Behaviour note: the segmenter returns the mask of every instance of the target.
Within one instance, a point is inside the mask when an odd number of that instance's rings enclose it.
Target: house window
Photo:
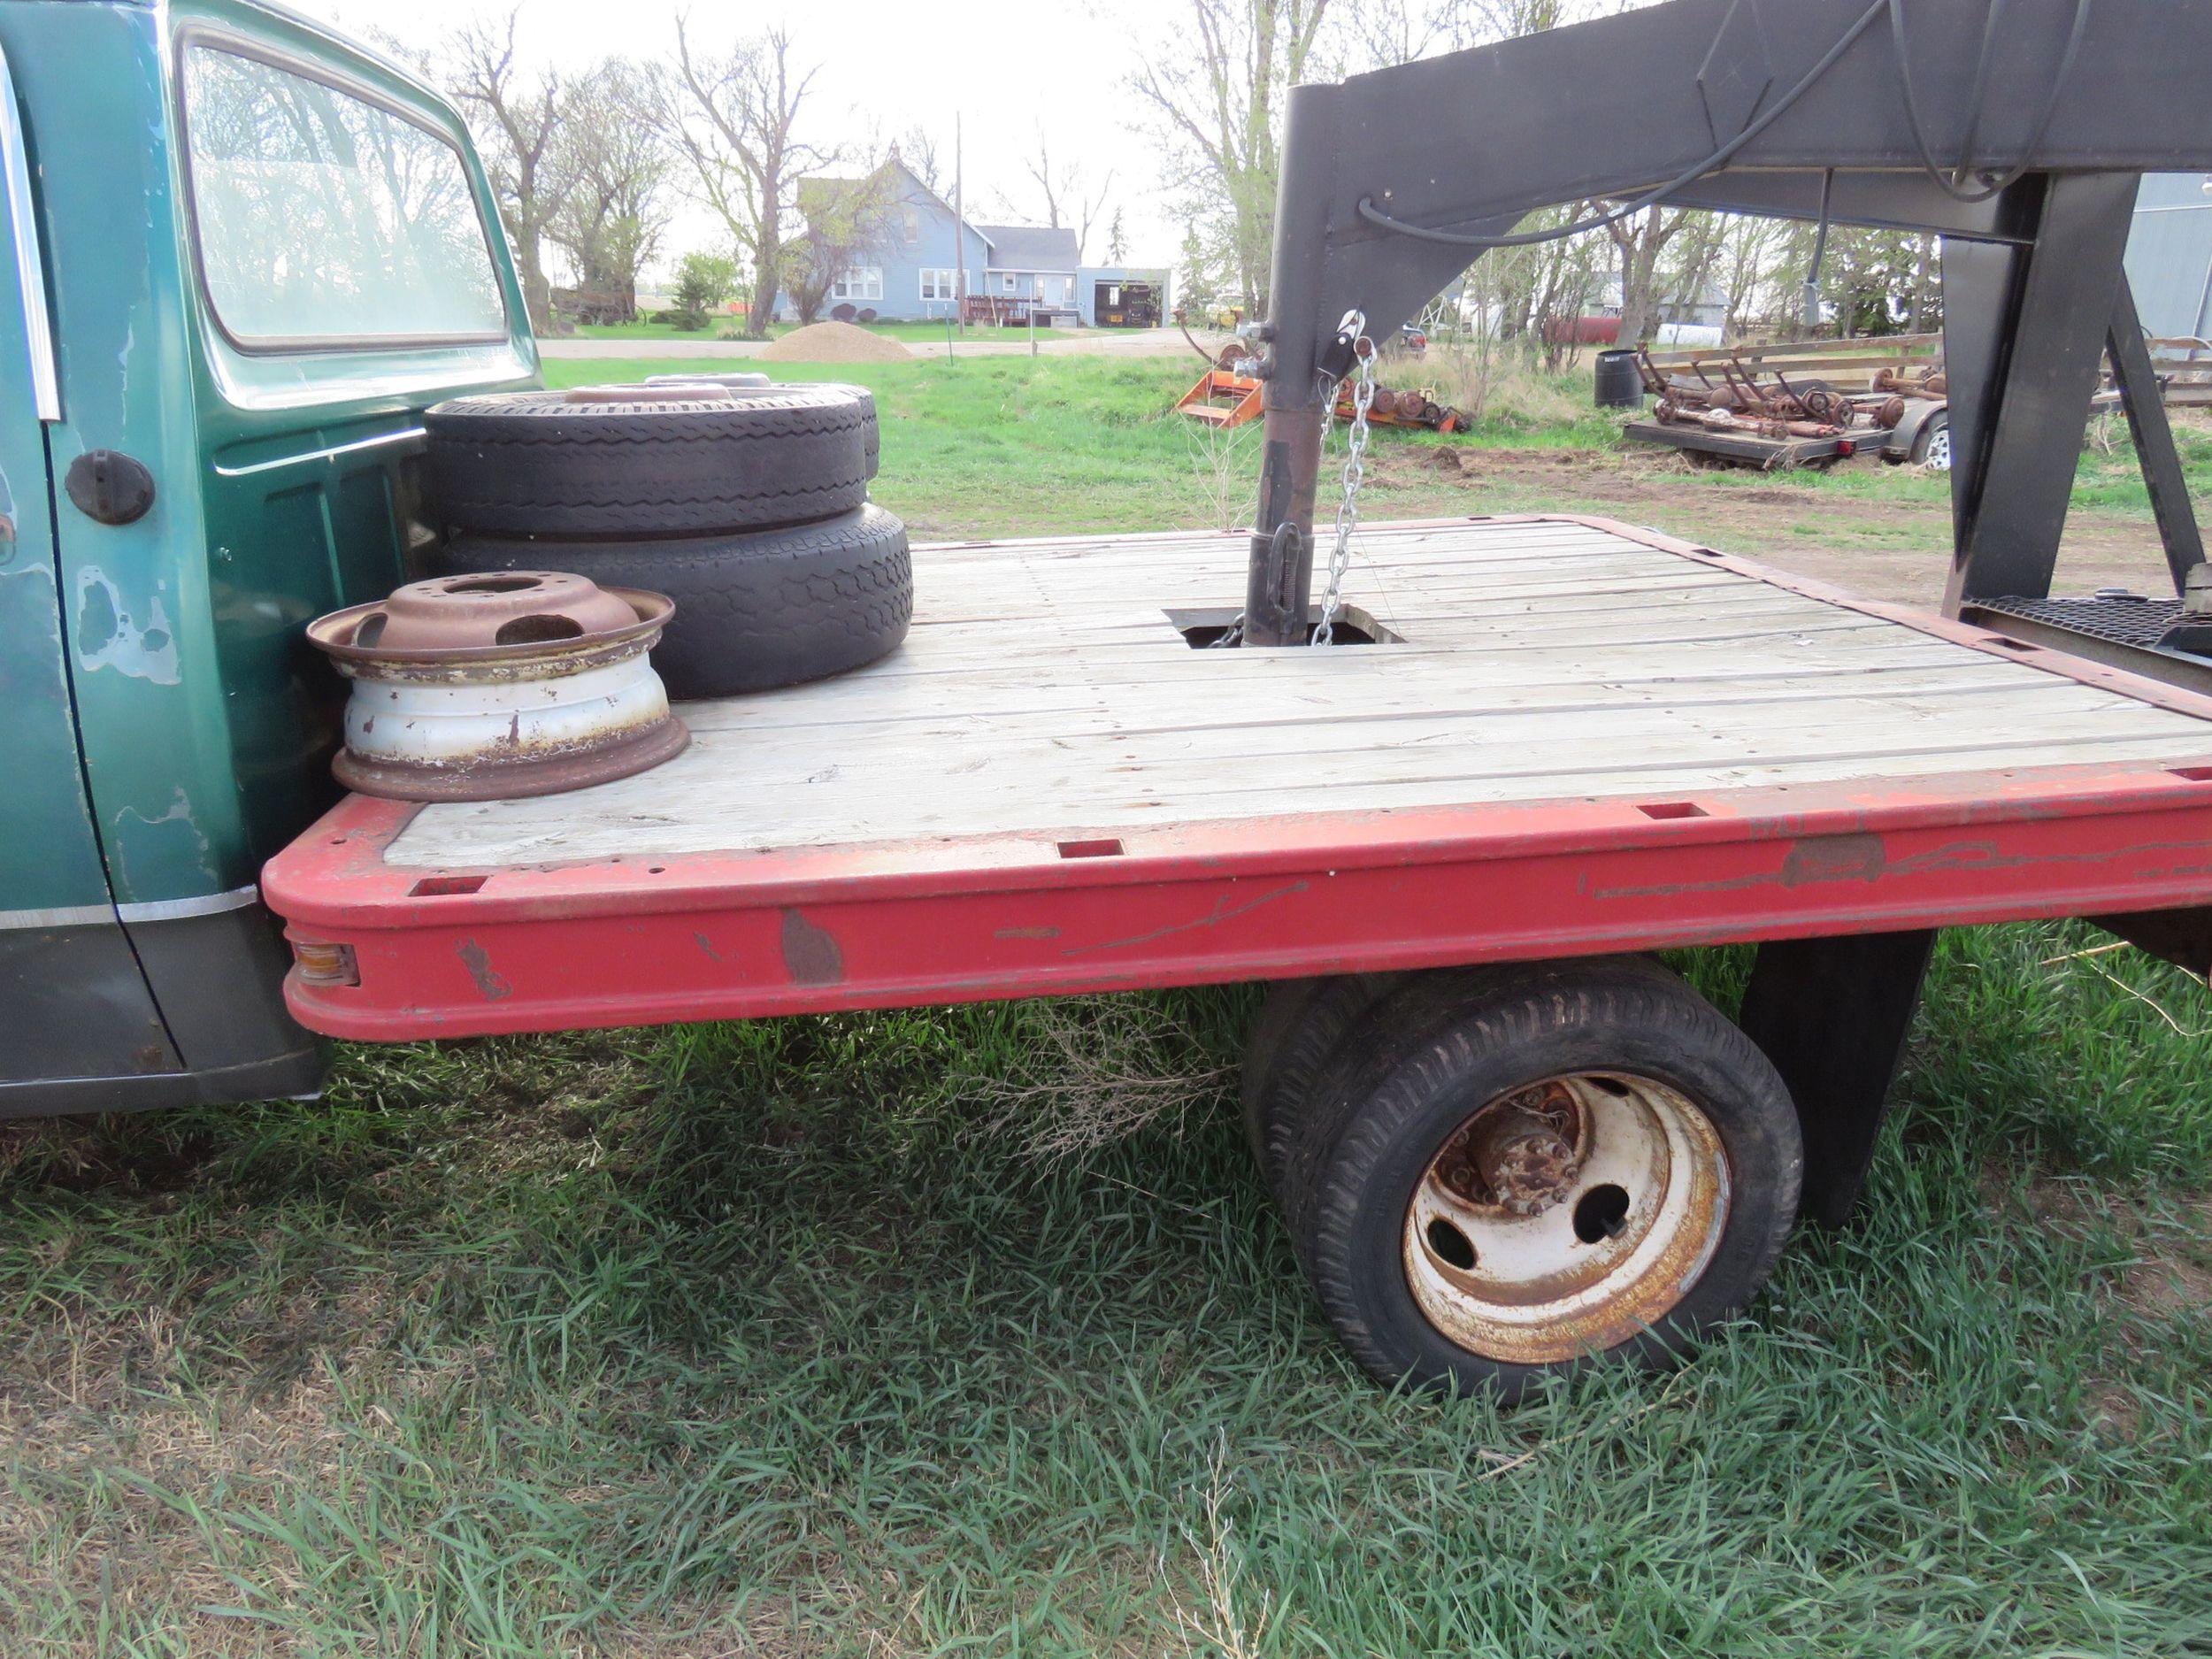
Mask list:
[[[1018,280],[1016,274],[1011,273],[1006,273],[1002,274],[1002,292],[1007,295],[1015,295],[1018,290]]]
[[[919,297],[924,301],[950,301],[958,297],[959,272],[953,268],[923,268],[919,274]]]
[[[883,296],[882,272],[880,267],[855,267],[845,271],[830,287],[830,297],[835,301],[868,302],[880,301]]]

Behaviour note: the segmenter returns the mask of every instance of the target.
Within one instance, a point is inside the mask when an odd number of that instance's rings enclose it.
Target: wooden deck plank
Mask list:
[[[1681,799],[1760,786],[1878,780],[2099,762],[2196,763],[2212,756],[2212,724],[1578,522],[1507,520],[1363,531],[1345,596],[1406,641],[1330,650],[1192,650],[1165,612],[1225,608],[1242,586],[1242,539],[1193,534],[917,549],[919,612],[909,643],[881,664],[822,684],[684,707],[693,749],[654,772],[565,795],[426,808],[391,846],[390,862],[411,869],[1006,835],[1050,837],[1250,817],[1605,796]]]

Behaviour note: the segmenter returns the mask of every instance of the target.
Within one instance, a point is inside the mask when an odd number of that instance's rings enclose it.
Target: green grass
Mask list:
[[[883,471],[875,493],[925,535],[1017,534],[1227,526],[1249,522],[1258,465],[1258,425],[1217,435],[1168,411],[1195,376],[1195,358],[931,357],[919,349],[908,365],[751,365],[785,380],[838,380],[866,385],[876,394],[884,423]],[[1367,501],[1371,518],[1579,508],[1587,473],[1490,480],[1480,462],[1486,455],[1603,457],[1621,451],[1617,419],[1586,408],[1586,376],[1571,373],[1535,387],[1543,419],[1525,418],[1509,403],[1469,433],[1447,436],[1379,428]],[[1832,469],[1772,474],[1745,469],[1669,472],[1659,503],[1627,516],[1696,536],[1701,500],[1727,503],[1730,492],[1796,492],[1799,532],[1875,544],[1908,545],[1926,533],[1869,514],[1863,520],[1839,519],[1832,508],[1912,507],[1939,512],[1948,500],[1947,477],[1870,459]],[[2147,521],[2151,509],[2122,422],[2096,425],[2079,460],[2074,506],[2084,520]],[[546,380],[559,388],[679,372],[698,359],[671,356],[547,361]],[[2212,424],[2184,420],[2175,434],[2193,492],[2212,495]],[[1421,463],[1438,449],[1468,452],[1475,463],[1465,478]],[[1648,463],[1655,453],[1640,444],[1630,456]]]
[[[876,394],[883,431],[883,467],[873,493],[922,534],[1043,534],[1091,528],[1121,530],[1217,523],[1216,498],[1227,494],[1243,511],[1257,452],[1257,426],[1234,434],[1218,447],[1233,471],[1216,491],[1206,438],[1193,424],[1166,411],[1195,375],[1176,359],[974,357],[952,361],[920,356],[910,364],[759,365],[787,380],[838,380],[864,385]],[[545,365],[549,384],[569,385],[634,379],[680,368],[673,359],[552,360]]]
[[[0,1655],[2189,1655],[2212,1652],[2212,993],[2082,926],[2039,923],[1946,936],[1857,1231],[1797,1237],[1760,1304],[1671,1379],[1600,1373],[1517,1410],[1392,1395],[1354,1371],[1321,1324],[1244,1154],[1233,1087],[1248,989],[386,1048],[344,1046],[322,1101],[6,1127],[1,1135]],[[1179,365],[984,360],[822,370],[875,387],[887,414],[883,496],[945,531],[1204,522],[1182,426],[1157,414]],[[1726,1007],[1746,952],[1678,958]],[[1116,1122],[1131,1077],[1165,1082]]]
[[[705,330],[684,330],[668,323],[643,319],[624,324],[580,324],[570,337],[590,340],[636,340],[695,342],[741,336],[743,323],[741,316],[714,314]],[[881,321],[854,325],[873,334],[910,342],[941,342],[947,334],[944,321]],[[1027,340],[1029,330],[972,326],[955,336],[961,340]],[[1040,326],[1034,333],[1041,341],[1069,336],[1070,330]],[[778,323],[769,328],[770,338],[779,338],[799,326],[794,323]]]
[[[1250,996],[1236,991],[345,1052],[325,1101],[16,1131],[0,1251],[10,1309],[0,1650],[12,1654],[1237,1654],[2188,1655],[2212,1640],[2212,1326],[2160,1292],[2157,1262],[2204,1279],[2212,1126],[2199,1092],[2212,1040],[2178,1034],[2137,992],[2198,1033],[2212,1020],[2203,987],[2130,953],[2080,957],[2088,932],[2046,925],[1953,936],[1941,956],[1861,1231],[1798,1238],[1763,1303],[1671,1379],[1602,1374],[1517,1411],[1392,1396],[1353,1372],[1317,1320],[1245,1157],[1225,1077]],[[1070,1020],[1102,1024],[1118,1062],[1195,1079],[1183,1108],[1084,1156],[1040,1167],[1011,1137],[979,1133],[1001,1079],[1050,1074]]]

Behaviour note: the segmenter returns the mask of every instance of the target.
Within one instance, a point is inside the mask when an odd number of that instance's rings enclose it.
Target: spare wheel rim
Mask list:
[[[1425,1169],[1406,1209],[1402,1255],[1409,1285],[1424,1316],[1446,1338],[1484,1359],[1525,1364],[1554,1363],[1617,1347],[1666,1317],[1702,1276],[1724,1231],[1731,1206],[1730,1171],[1720,1135],[1702,1110],[1671,1086],[1624,1071],[1566,1074],[1487,1101],[1457,1126]],[[1525,1125],[1530,1107],[1559,1125],[1555,1156],[1521,1166],[1496,1162],[1500,1113]],[[1485,1176],[1495,1176],[1522,1212],[1501,1201]],[[1469,1148],[1487,1148],[1488,1164]]]

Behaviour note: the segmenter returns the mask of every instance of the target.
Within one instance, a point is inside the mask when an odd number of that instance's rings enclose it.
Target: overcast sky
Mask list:
[[[988,223],[1010,207],[1018,221],[1043,223],[1043,201],[1025,170],[1041,126],[1057,158],[1081,151],[1094,183],[1112,169],[1111,198],[1124,208],[1130,264],[1172,265],[1181,234],[1157,188],[1156,145],[1130,130],[1139,109],[1125,83],[1144,51],[1177,50],[1172,0],[1114,0],[1111,16],[1080,3],[1042,8],[895,5],[885,0],[787,7],[688,0],[693,39],[722,42],[781,21],[792,34],[796,57],[820,65],[806,126],[813,134],[864,146],[875,133],[889,139],[918,124],[935,135],[941,168],[949,173],[955,113],[960,114],[968,214]],[[580,71],[611,55],[649,60],[672,53],[677,0],[526,0],[523,42],[526,53]],[[472,14],[504,15],[504,0],[291,0],[296,9],[357,33],[374,27],[408,42],[432,44]],[[712,218],[694,208],[679,214],[668,255],[724,241]],[[1090,263],[1104,263],[1111,203],[1094,225],[1084,254]]]

